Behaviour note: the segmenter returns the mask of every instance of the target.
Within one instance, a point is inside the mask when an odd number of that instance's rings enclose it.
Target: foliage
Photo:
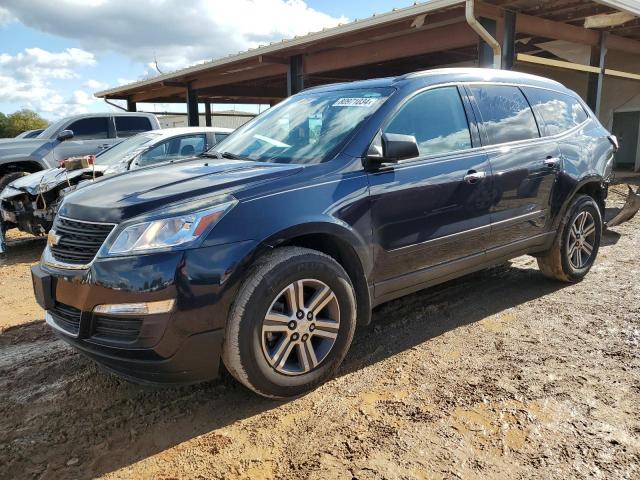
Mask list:
[[[0,138],[7,137],[13,137],[25,131],[37,129],[46,128],[48,124],[46,120],[39,116],[36,112],[27,109],[23,109],[8,115],[0,113]]]

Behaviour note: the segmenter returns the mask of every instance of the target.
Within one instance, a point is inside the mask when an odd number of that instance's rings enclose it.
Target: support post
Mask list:
[[[187,85],[186,92],[187,113],[188,121],[188,126],[199,126],[199,116],[197,95],[196,91],[192,87],[190,81]]]
[[[602,94],[602,90],[605,71],[605,63],[607,48],[606,44],[608,33],[606,32],[600,32],[600,39],[598,47],[592,47],[591,54],[591,60],[590,65],[599,67],[599,73],[589,73],[587,93],[587,103],[598,118],[600,114],[600,110]]]
[[[491,68],[494,64],[494,52],[491,46],[480,37],[478,48],[478,57],[479,67],[486,68]],[[482,17],[478,21],[491,36],[495,37],[497,28],[496,20]],[[494,67],[498,69],[498,66]]]
[[[304,88],[303,69],[303,59],[301,55],[297,55],[290,57],[287,75],[287,97],[296,94]]]
[[[130,112],[135,112],[137,111],[137,107],[136,102],[132,101],[129,97],[127,100],[127,111]]]
[[[516,22],[516,12],[506,10],[504,16],[503,40],[502,53],[502,69],[508,70],[512,70],[515,57],[515,44]]]
[[[212,125],[211,105],[208,101],[205,104],[205,124],[207,127],[211,127]]]

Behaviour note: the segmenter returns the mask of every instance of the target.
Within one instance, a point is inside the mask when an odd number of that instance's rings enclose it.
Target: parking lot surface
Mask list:
[[[229,379],[182,388],[155,388],[135,386],[105,373],[57,339],[45,325],[31,292],[29,266],[38,260],[43,241],[13,237],[9,254],[0,263],[0,478],[285,478],[390,479],[419,478],[640,478],[640,217],[605,234],[597,262],[585,281],[571,286],[542,277],[533,258],[523,256],[509,263],[388,303],[375,310],[372,325],[360,329],[338,377],[304,397],[282,403],[255,396]]]

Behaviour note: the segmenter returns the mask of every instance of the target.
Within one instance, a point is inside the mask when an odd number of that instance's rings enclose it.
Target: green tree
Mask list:
[[[6,115],[4,113],[0,112],[0,138],[3,138],[8,136],[7,130],[8,124],[8,119]]]
[[[41,117],[34,111],[26,109],[22,109],[11,114],[6,117],[7,121],[7,125],[4,134],[8,137],[13,137],[25,131],[44,128],[48,125],[47,121]]]

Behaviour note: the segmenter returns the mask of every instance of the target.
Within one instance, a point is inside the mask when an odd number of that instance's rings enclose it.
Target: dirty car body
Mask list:
[[[66,195],[85,182],[96,181],[106,175],[120,174],[140,168],[158,166],[174,161],[200,154],[231,133],[232,129],[208,127],[196,127],[192,128],[174,128],[142,133],[132,137],[102,152],[92,160],[93,164],[85,168],[68,161],[60,167],[40,171],[18,179],[7,186],[0,194],[0,219],[5,229],[16,228],[24,232],[38,236],[45,235],[50,229],[59,206]]]
[[[324,86],[298,93],[257,117],[216,147],[220,155],[167,166],[162,176],[147,170],[130,173],[121,181],[110,178],[67,196],[54,223],[55,234],[45,249],[41,263],[32,269],[35,293],[51,327],[66,341],[112,371],[139,381],[188,383],[216,378],[221,359],[237,379],[260,394],[278,398],[298,394],[330,377],[346,354],[351,339],[343,336],[342,325],[368,324],[373,306],[524,254],[543,255],[554,250],[559,231],[566,232],[564,219],[579,207],[596,220],[603,209],[616,148],[608,132],[578,96],[557,82],[520,73],[478,69],[443,69],[397,77]],[[324,348],[325,343],[282,350],[285,341],[314,342],[317,330],[336,323],[310,324],[315,314],[296,309],[310,299],[323,299],[319,312],[332,318],[340,314],[340,329],[323,335],[339,346],[315,354],[309,364],[301,352]],[[73,245],[79,230],[96,241],[78,250]]]

